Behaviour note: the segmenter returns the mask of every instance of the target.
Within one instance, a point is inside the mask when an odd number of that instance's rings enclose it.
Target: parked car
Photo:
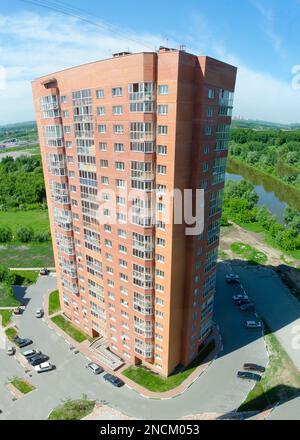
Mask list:
[[[105,371],[104,370],[103,368],[96,364],[91,362],[86,365],[86,368],[90,370],[93,374],[98,375],[96,374],[100,374]]]
[[[20,338],[19,336],[15,336],[13,340],[14,340],[15,344],[20,348],[23,348],[27,346],[32,344],[34,342],[30,339],[26,338]]]
[[[236,301],[236,303],[239,307],[240,306],[248,304],[250,304],[250,303],[249,299],[242,299],[238,301]]]
[[[241,379],[252,380],[257,382],[261,381],[261,376],[258,374],[246,371],[238,371],[237,376],[237,377]]]
[[[247,329],[248,328],[258,328],[256,329],[262,328],[262,323],[259,321],[246,321],[245,325]]]
[[[104,375],[104,380],[110,382],[113,386],[118,387],[122,387],[124,384],[124,382],[120,379],[115,376],[112,375],[108,373]]]
[[[16,351],[15,347],[11,346],[10,345],[7,349],[7,352],[8,356],[13,356],[16,352]]]
[[[245,369],[243,370],[251,371],[255,371],[260,373],[264,373],[266,369],[265,368],[265,367],[252,363],[245,363],[243,367]]]
[[[23,309],[20,307],[18,307],[14,309],[13,312],[14,315],[21,315],[23,313]]]
[[[45,362],[40,364],[36,366],[35,365],[35,370],[37,373],[41,373],[51,371],[56,368],[55,366],[48,362]]]
[[[44,310],[40,308],[36,310],[35,315],[36,318],[42,318],[44,315]]]
[[[255,307],[253,303],[248,303],[240,306],[240,310],[245,311],[250,311],[255,310]]]
[[[44,363],[49,360],[49,356],[45,355],[41,353],[41,354],[35,356],[28,360],[28,361],[32,366],[36,366],[41,364]]]
[[[226,278],[226,282],[229,283],[240,283],[240,279],[239,275],[232,273],[228,274],[227,274],[225,278]]]
[[[50,272],[47,268],[44,268],[40,270],[40,275],[43,276],[48,276]]]
[[[28,360],[36,356],[41,354],[41,352],[34,349],[30,349],[32,350],[27,350],[22,352],[22,355]]]
[[[232,299],[235,301],[237,301],[245,299],[249,299],[247,295],[245,294],[239,294],[237,295],[233,295]]]

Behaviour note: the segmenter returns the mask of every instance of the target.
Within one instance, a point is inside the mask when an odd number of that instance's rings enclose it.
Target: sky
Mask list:
[[[115,52],[126,50],[134,51],[155,50],[161,45],[175,47],[186,45],[187,51],[200,55],[208,55],[239,67],[235,97],[234,116],[284,123],[300,122],[300,77],[296,76],[300,69],[300,35],[298,31],[300,19],[300,0],[181,0],[144,2],[140,0],[115,0],[111,1],[93,0],[32,0],[14,0],[2,1],[0,7],[0,125],[31,120],[35,120],[31,90],[31,81],[37,77],[72,66],[109,57]],[[32,3],[52,4],[57,8],[80,8],[71,15],[80,16],[84,21]]]

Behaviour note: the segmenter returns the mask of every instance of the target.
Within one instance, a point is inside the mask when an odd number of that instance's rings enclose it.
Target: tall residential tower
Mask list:
[[[51,229],[60,296],[64,314],[77,326],[92,337],[100,337],[104,346],[128,363],[144,365],[166,377],[180,364],[187,365],[194,359],[211,331],[222,202],[236,72],[237,68],[208,57],[199,57],[180,50],[161,48],[158,52],[118,53],[112,58],[64,70],[33,81],[33,89],[49,209]],[[160,216],[166,209],[165,195],[172,190],[204,189],[204,232],[196,235],[186,235],[186,225],[166,222]],[[148,216],[156,189],[156,210],[159,220],[154,224]],[[115,212],[108,206],[116,193],[116,222],[111,221]],[[133,189],[135,196],[128,202],[125,192]],[[131,213],[130,222],[127,218],[128,206]]]

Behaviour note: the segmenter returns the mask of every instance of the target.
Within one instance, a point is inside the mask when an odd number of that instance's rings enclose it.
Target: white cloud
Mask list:
[[[6,88],[0,90],[0,124],[29,120],[35,118],[31,93],[31,79],[68,67],[103,58],[111,57],[111,53],[128,49],[131,51],[154,50],[166,40],[162,36],[149,34],[137,34],[131,30],[126,30],[110,32],[110,26],[100,22],[98,27],[81,22],[74,18],[52,14],[41,16],[35,13],[22,13],[8,16],[0,15],[0,63],[6,70]],[[285,83],[269,74],[257,72],[246,66],[244,62],[228,53],[222,42],[217,40],[204,17],[194,14],[194,20],[185,37],[174,33],[169,41],[170,46],[178,46],[179,42],[187,41],[189,45],[188,50],[201,54],[208,54],[222,59],[239,67],[235,104],[235,113],[245,117],[283,122],[296,122],[297,117],[300,113],[300,91],[292,88],[291,84]],[[142,42],[147,42],[146,48]],[[195,22],[200,26],[194,26]]]

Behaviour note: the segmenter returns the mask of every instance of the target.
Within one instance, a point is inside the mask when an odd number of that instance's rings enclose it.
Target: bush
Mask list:
[[[9,270],[6,266],[2,265],[0,265],[0,283],[4,283],[8,285],[14,285],[16,278],[15,274]]]
[[[4,226],[0,227],[0,243],[7,243],[12,241],[13,236],[11,228],[7,226]]]
[[[18,240],[19,241],[23,243],[27,243],[32,241],[34,237],[34,232],[32,228],[31,227],[19,226],[16,232],[16,236]]]
[[[51,235],[49,231],[45,231],[43,232],[38,232],[34,233],[34,238],[33,236],[34,241],[40,243],[47,242],[51,241]]]

